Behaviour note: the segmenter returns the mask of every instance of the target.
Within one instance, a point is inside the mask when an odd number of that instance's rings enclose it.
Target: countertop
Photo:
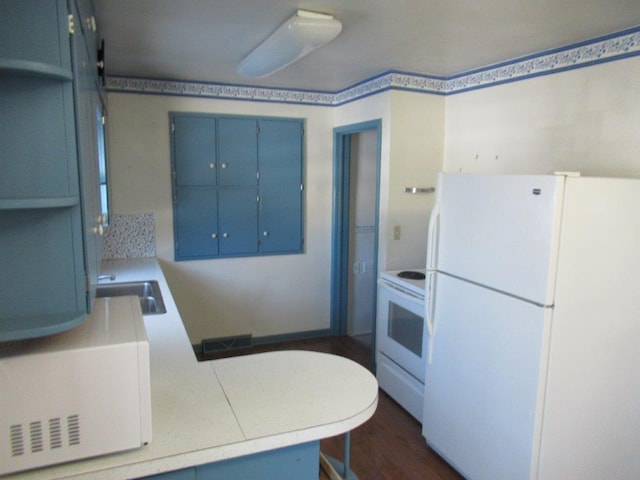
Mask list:
[[[237,357],[198,363],[160,266],[155,258],[144,259],[111,260],[103,264],[103,273],[116,273],[116,282],[158,280],[167,310],[167,314],[143,316],[150,346],[152,419],[153,441],[138,449],[11,475],[6,478],[15,479],[94,478],[109,479],[134,478],[218,461],[312,441],[344,433],[362,424],[372,416],[377,406],[378,386],[374,376],[366,369],[348,359],[318,352],[300,351],[283,351]]]

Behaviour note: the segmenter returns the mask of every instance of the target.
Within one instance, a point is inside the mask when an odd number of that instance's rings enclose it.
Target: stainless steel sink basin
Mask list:
[[[143,315],[162,314],[166,313],[166,308],[164,304],[159,284],[154,280],[150,281],[129,282],[117,283],[101,284],[97,286],[96,293],[97,298],[124,296],[138,296],[140,300]]]

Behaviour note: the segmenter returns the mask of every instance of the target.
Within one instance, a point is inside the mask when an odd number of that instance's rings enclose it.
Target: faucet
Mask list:
[[[108,280],[113,281],[116,279],[116,275],[114,274],[106,274],[102,275],[99,275],[97,280],[99,282],[103,280]]]

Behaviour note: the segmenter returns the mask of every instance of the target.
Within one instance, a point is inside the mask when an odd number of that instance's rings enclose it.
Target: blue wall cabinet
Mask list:
[[[222,117],[217,119],[218,129],[219,161],[219,172],[220,185],[229,186],[257,186],[257,179],[258,163],[257,159],[258,149],[257,143],[258,135],[257,119],[237,117]]]
[[[97,50],[97,29],[89,1],[71,1],[1,0],[2,13],[0,20],[0,147],[0,303],[0,342],[52,334],[81,324],[90,308],[101,254],[102,219],[96,164],[96,109],[103,110],[92,52]],[[85,13],[81,18],[79,5]]]
[[[296,120],[264,119],[260,121],[259,157],[261,197],[260,206],[260,250],[265,253],[294,252],[302,249],[303,214],[302,165],[303,138],[302,124]]]
[[[303,120],[297,119],[262,118],[191,113],[170,113],[174,206],[175,260],[295,253],[303,252]]]
[[[228,256],[254,254],[258,253],[257,231],[258,189],[254,188],[221,188],[218,192],[219,203],[218,210],[220,237],[220,254]]]

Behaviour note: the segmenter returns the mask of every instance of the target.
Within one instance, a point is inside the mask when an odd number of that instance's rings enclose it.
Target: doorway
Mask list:
[[[381,129],[381,120],[375,120],[334,129],[334,192],[332,247],[331,330],[333,335],[348,335],[370,348],[372,353],[372,370],[374,370],[377,263],[378,244],[379,184]]]

